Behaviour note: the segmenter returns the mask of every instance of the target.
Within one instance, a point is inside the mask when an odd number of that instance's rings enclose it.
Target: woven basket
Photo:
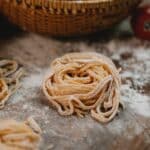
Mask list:
[[[0,0],[0,10],[1,8],[2,0],[1,2]]]
[[[47,33],[53,36],[65,36],[80,35],[87,34],[101,30],[106,29],[117,23],[129,15],[130,12],[138,5],[141,0],[0,0],[0,11],[13,23],[21,27],[26,30],[36,32],[43,33]]]

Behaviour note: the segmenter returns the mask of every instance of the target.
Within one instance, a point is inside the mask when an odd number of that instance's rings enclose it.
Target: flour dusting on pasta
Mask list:
[[[120,87],[121,83],[119,73],[119,71],[108,57],[95,53],[71,53],[64,56],[53,61],[51,67],[51,74],[46,79],[43,84],[43,90],[50,103],[56,107],[59,114],[64,116],[69,115],[75,114],[82,117],[88,112],[90,112],[92,117],[98,121],[104,123],[111,121],[115,117],[119,110],[119,107],[123,105],[120,100]]]

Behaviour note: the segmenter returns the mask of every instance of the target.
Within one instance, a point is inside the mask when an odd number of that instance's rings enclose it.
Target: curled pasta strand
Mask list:
[[[0,60],[0,76],[5,76],[5,77],[10,75],[14,73],[17,69],[18,67],[18,63],[16,61],[12,60],[11,60],[4,59]]]

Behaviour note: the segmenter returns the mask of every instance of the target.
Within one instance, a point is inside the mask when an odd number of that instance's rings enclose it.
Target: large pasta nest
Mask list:
[[[105,56],[95,53],[72,53],[64,56],[53,61],[51,65],[51,72],[48,77],[44,81],[43,86],[43,90],[50,103],[56,108],[60,115],[65,115],[63,116],[75,114],[79,116],[83,116],[88,112],[90,112],[92,117],[100,122],[108,122],[113,119],[118,112],[119,107],[121,103],[120,100],[120,88],[121,80],[120,82],[119,70],[115,66],[111,60]]]

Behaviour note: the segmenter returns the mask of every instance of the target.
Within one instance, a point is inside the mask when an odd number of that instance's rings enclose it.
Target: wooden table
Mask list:
[[[26,68],[27,76],[23,78],[21,82],[22,86],[9,100],[4,109],[0,111],[0,118],[12,118],[20,120],[24,120],[29,116],[33,116],[40,125],[43,131],[43,141],[41,146],[41,150],[48,150],[52,149],[57,150],[146,150],[150,149],[150,43],[145,41],[138,40],[127,32],[125,34],[122,32],[118,34],[117,32],[109,31],[104,38],[103,34],[95,35],[80,39],[57,39],[20,31],[5,22],[0,22],[0,57],[5,58],[13,58]],[[55,58],[69,52],[75,52],[78,51],[95,51],[99,53],[102,53],[112,58],[112,59],[118,67],[122,67],[122,100],[125,104],[126,107],[124,111],[119,113],[119,114],[113,121],[108,124],[101,124],[95,121],[88,115],[84,118],[77,118],[76,116],[64,117],[59,116],[56,110],[48,107],[44,102],[45,98],[41,90],[41,86],[43,78],[50,68],[49,67],[50,62]]]

